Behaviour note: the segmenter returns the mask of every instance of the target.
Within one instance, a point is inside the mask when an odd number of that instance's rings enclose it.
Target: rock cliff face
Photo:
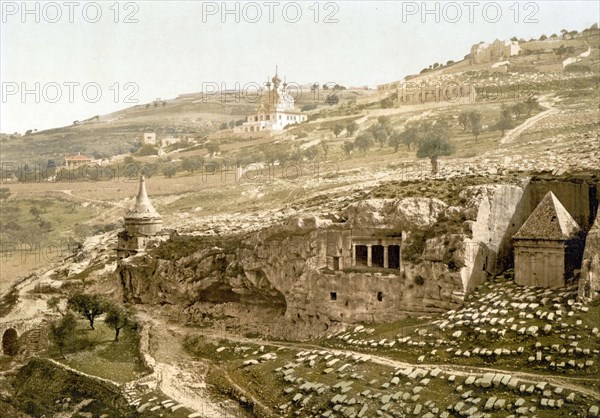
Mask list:
[[[580,277],[579,281],[578,298],[590,298],[594,299],[600,296],[600,211],[598,211],[595,221],[587,236],[586,240]]]
[[[248,234],[217,239],[206,237],[176,237],[155,250],[123,260],[116,268],[125,299],[139,303],[184,306],[192,306],[201,303],[237,303],[275,309],[291,321],[315,323],[390,321],[409,313],[437,312],[458,307],[462,302],[465,294],[471,291],[489,275],[502,271],[510,262],[511,238],[527,216],[525,188],[512,185],[489,185],[466,188],[461,195],[464,206],[449,206],[438,199],[420,198],[394,199],[370,199],[349,205],[338,218],[346,221],[338,223],[313,217],[288,220],[285,224]],[[401,266],[397,269],[352,267],[353,233],[357,228],[379,231],[385,236],[387,230],[400,241]],[[334,255],[339,251],[342,267],[332,267],[332,242]]]
[[[422,198],[406,198],[402,199],[369,199],[349,205],[343,212],[348,220],[351,227],[363,228],[368,227],[393,228],[401,227],[406,229],[416,227],[424,227],[429,226],[435,223],[440,215],[446,210],[447,204],[438,199]]]
[[[486,185],[467,188],[462,195],[467,201],[467,211],[473,220],[471,224],[472,237],[465,240],[465,268],[461,271],[464,291],[471,291],[480,284],[490,274],[494,275],[508,268],[512,261],[512,237],[527,218],[529,211],[528,199],[524,198],[525,194],[525,187],[510,185]]]

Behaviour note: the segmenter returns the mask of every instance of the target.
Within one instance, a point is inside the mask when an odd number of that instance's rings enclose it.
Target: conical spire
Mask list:
[[[139,189],[134,206],[128,211],[126,215],[126,219],[160,219],[160,215],[156,211],[153,206],[147,194],[145,184],[145,177],[142,175],[140,178]]]
[[[520,239],[564,240],[572,238],[581,231],[580,227],[554,194],[550,191],[545,196],[513,238]]]

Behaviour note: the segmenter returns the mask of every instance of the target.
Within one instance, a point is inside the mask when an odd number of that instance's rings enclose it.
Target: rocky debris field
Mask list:
[[[488,282],[472,294],[460,310],[452,310],[442,314],[440,319],[429,322],[424,326],[400,329],[396,338],[373,338],[371,328],[358,327],[352,332],[339,334],[332,338],[334,347],[353,347],[368,350],[397,353],[397,358],[408,356],[420,363],[445,362],[469,366],[502,367],[515,370],[524,370],[569,376],[596,378],[598,374],[599,349],[600,335],[597,322],[598,306],[589,307],[577,301],[577,286],[559,290],[530,288],[515,285],[512,281]]]
[[[540,289],[517,286],[511,281],[501,278],[488,282],[472,295],[462,308],[434,317],[424,317],[402,324],[358,325],[349,330],[334,333],[313,345],[291,342],[264,342],[258,350],[238,339],[222,334],[219,346],[213,346],[208,357],[223,364],[262,399],[267,400],[273,410],[273,416],[340,417],[544,417],[569,416],[598,417],[600,387],[598,379],[599,335],[597,324],[598,305],[576,302],[576,288]]]

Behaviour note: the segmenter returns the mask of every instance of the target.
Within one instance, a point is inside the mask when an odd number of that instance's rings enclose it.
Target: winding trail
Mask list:
[[[219,332],[214,338],[223,338],[240,343],[268,345],[302,351],[315,350],[325,350],[335,354],[344,356],[365,355],[369,356],[368,362],[395,368],[403,368],[416,367],[424,369],[433,369],[438,368],[446,373],[462,376],[466,376],[474,374],[495,373],[503,373],[519,379],[522,383],[537,384],[544,381],[571,391],[581,393],[596,399],[600,399],[600,391],[585,384],[591,382],[598,381],[598,379],[590,378],[559,376],[543,374],[477,366],[466,366],[451,364],[416,364],[393,359],[380,355],[346,349],[336,349],[323,346],[299,342],[276,342],[265,340],[247,338],[236,335]],[[210,337],[210,334],[202,333],[206,337]]]
[[[108,200],[100,200],[88,198],[73,194],[72,190],[68,190],[60,189],[62,190],[57,190],[55,191],[60,192],[65,194],[71,197],[87,201],[104,205],[108,204],[109,205],[120,208],[127,208],[122,205],[115,203],[112,202]]]
[[[547,96],[541,96],[539,104],[543,106],[548,108],[546,110],[528,119],[523,123],[515,128],[505,133],[505,135],[500,139],[500,144],[506,144],[510,143],[516,139],[519,135],[529,128],[536,124],[543,119],[559,112],[559,110],[554,107],[555,102]]]
[[[140,311],[138,315],[145,327],[149,327],[149,343],[148,352],[141,354],[151,357],[153,363],[151,366],[154,370],[152,378],[156,380],[158,388],[167,396],[188,408],[201,413],[203,418],[221,418],[227,416],[246,416],[238,404],[232,401],[220,402],[210,393],[205,382],[209,367],[209,363],[193,359],[183,348],[183,340],[185,333],[178,332],[177,327],[172,327],[144,312]]]

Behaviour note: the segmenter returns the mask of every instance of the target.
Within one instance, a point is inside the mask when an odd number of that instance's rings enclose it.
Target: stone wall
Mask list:
[[[587,236],[586,240],[580,277],[578,295],[579,298],[596,298],[600,296],[600,210],[597,215],[594,223]]]
[[[565,251],[563,243],[554,241],[533,241],[521,240],[515,244],[515,281],[518,285],[551,288],[556,288],[565,286]]]
[[[486,185],[467,188],[462,195],[470,201],[469,205],[476,211],[475,219],[471,224],[472,238],[465,240],[467,252],[466,265],[462,272],[462,279],[465,290],[470,292],[486,279],[488,274],[495,275],[512,265],[512,237],[526,220],[530,211],[530,207],[524,187],[513,185]]]
[[[596,182],[580,179],[567,180],[537,179],[533,179],[530,183],[528,190],[529,204],[528,216],[548,192],[552,191],[575,220],[584,231],[588,231],[591,226],[598,207],[599,191]]]

